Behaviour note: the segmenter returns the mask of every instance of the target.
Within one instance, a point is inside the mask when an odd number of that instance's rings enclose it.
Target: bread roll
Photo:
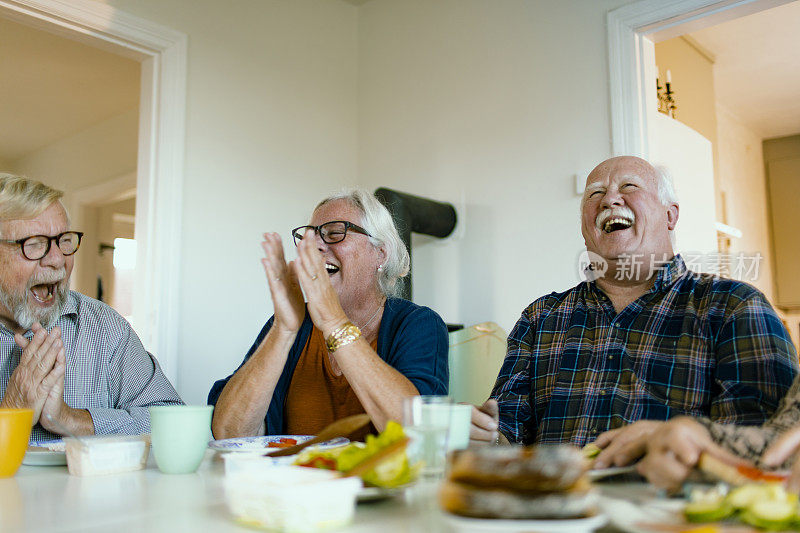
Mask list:
[[[459,515],[480,518],[532,519],[556,519],[586,517],[594,514],[597,498],[584,474],[590,465],[578,449],[568,445],[528,447],[509,446],[474,448],[452,454],[447,480],[443,483],[439,494],[440,504],[445,511]]]

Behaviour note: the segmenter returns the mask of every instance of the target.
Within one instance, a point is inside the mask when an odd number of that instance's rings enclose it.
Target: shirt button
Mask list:
[[[606,392],[604,391],[600,391],[599,394],[600,395],[602,396],[606,394]]]
[[[613,354],[612,356],[611,354],[608,358],[609,360],[613,360],[614,358]]]

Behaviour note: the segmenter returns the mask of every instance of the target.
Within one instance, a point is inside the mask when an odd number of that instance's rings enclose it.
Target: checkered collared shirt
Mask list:
[[[617,314],[609,298],[592,282],[584,282],[563,293],[553,293],[534,301],[523,313],[508,339],[508,351],[492,393],[500,405],[500,429],[512,442],[533,443],[571,442],[581,447],[602,432],[642,419],[664,420],[677,415],[705,416],[722,423],[761,424],[773,413],[797,374],[797,356],[787,333],[772,307],[758,290],[742,282],[692,273],[678,255],[658,273],[653,289]]]
[[[115,311],[105,304],[71,290],[57,324],[61,328],[66,360],[64,400],[70,407],[87,409],[92,417],[95,434],[136,434],[149,433],[150,429],[148,406],[184,403],[163,373],[155,358],[145,350],[141,342],[128,323]],[[22,350],[15,344],[12,332],[0,325],[0,397],[4,396],[11,375],[19,363]],[[33,427],[30,442],[59,438],[38,424]],[[29,331],[24,335],[30,339],[32,335]]]

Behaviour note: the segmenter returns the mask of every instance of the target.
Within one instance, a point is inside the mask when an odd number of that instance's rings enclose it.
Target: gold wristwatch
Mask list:
[[[332,353],[343,346],[353,343],[361,337],[361,330],[351,322],[347,322],[344,324],[334,329],[326,339],[326,345],[329,352]]]

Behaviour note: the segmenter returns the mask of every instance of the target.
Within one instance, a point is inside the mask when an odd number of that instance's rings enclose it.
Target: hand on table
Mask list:
[[[741,459],[721,447],[713,441],[707,429],[690,417],[677,417],[660,425],[648,439],[646,456],[637,464],[637,470],[653,484],[671,491],[677,490],[697,464],[701,454],[704,452],[729,463],[742,463]]]
[[[593,443],[602,449],[593,463],[594,467],[599,469],[614,466],[625,466],[633,463],[646,453],[648,439],[664,422],[647,420],[640,420],[632,424],[604,432]]]
[[[64,364],[58,365],[57,361],[59,353],[63,362],[63,344],[61,338],[61,331],[57,326],[48,333],[37,321],[30,330],[35,334],[30,341],[18,333],[14,335],[15,342],[23,349],[19,364],[10,377],[6,391],[0,406],[11,408],[28,408],[33,409],[34,413],[32,425],[39,422],[42,410],[52,390],[60,378],[62,382],[61,388],[63,396],[63,380]]]
[[[296,333],[301,327],[305,314],[305,308],[303,295],[295,272],[292,263],[286,264],[281,238],[277,233],[265,233],[262,245],[265,255],[262,262],[267,278],[274,307],[275,326],[284,332]]]
[[[325,267],[325,262],[317,246],[316,237],[314,231],[309,229],[297,246],[298,258],[294,263],[294,270],[308,301],[308,308],[313,322],[322,332],[325,338],[336,328],[342,325],[349,320],[340,303],[339,298],[330,281],[329,275]]]
[[[484,445],[493,444],[497,441],[499,422],[499,410],[497,401],[493,399],[489,399],[480,406],[473,406],[471,416],[470,439],[470,445],[477,444],[482,444]],[[505,443],[505,438],[501,437]]]
[[[777,468],[791,457],[795,457],[790,474],[789,478],[786,483],[787,489],[795,493],[800,493],[800,427],[796,427],[785,432],[771,445],[767,449],[764,453],[761,460],[761,464],[767,467]]]

